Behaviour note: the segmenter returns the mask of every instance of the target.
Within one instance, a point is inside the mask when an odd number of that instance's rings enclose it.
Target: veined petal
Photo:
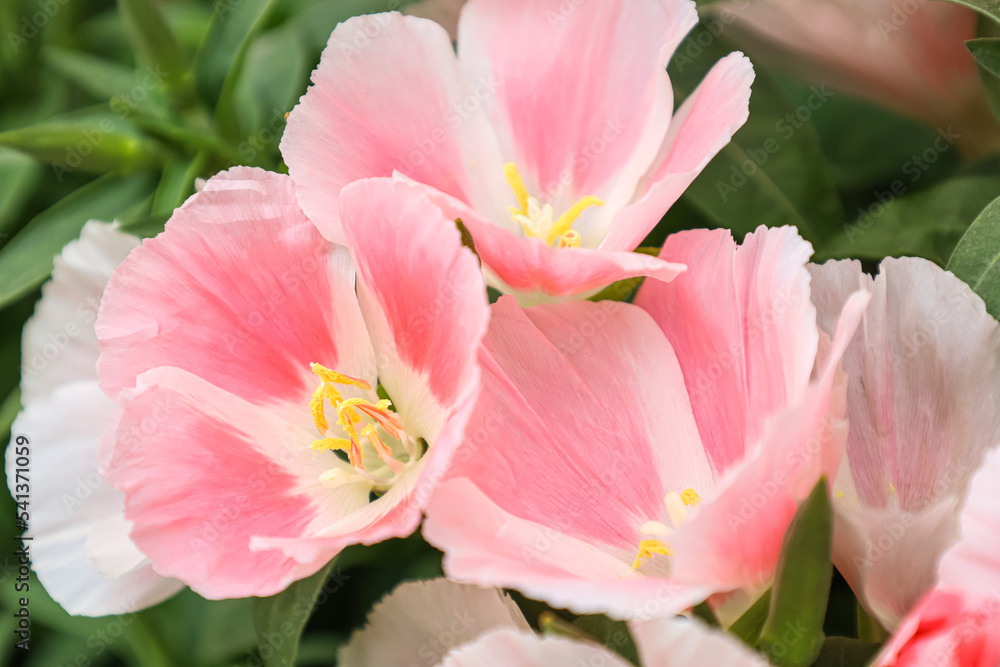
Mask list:
[[[132,539],[146,553],[158,571],[180,579],[209,599],[275,595],[291,582],[314,573],[336,554],[336,550],[320,552],[312,561],[301,563],[275,550],[251,551],[251,540],[256,536],[284,538],[313,536],[324,527],[369,506],[370,482],[347,483],[331,489],[320,482],[320,475],[332,468],[351,469],[331,452],[315,454],[309,446],[315,437],[274,413],[216,387],[182,369],[158,368],[141,375],[137,387],[122,392],[117,420],[110,433],[103,469],[110,482],[125,493],[125,517],[133,522]]]
[[[842,497],[834,504],[843,516],[839,523],[868,527],[860,533],[840,530],[835,547],[836,562],[869,609],[888,627],[893,627],[934,581],[937,560],[953,540],[957,526],[956,508],[964,499],[969,480],[987,452],[1000,443],[1000,417],[993,408],[1000,389],[1000,326],[986,311],[982,300],[954,275],[923,259],[885,259],[877,279],[864,275],[858,262],[834,262],[810,267],[821,329],[830,329],[830,318],[849,292],[861,285],[871,289],[874,298],[860,330],[844,356],[844,368],[852,378],[848,390],[848,417],[851,423],[845,467],[835,488]],[[915,559],[913,544],[921,541],[921,556]]]
[[[97,379],[96,365],[99,351],[94,325],[105,286],[116,268],[139,243],[139,239],[118,230],[115,225],[91,221],[84,226],[79,239],[69,243],[55,259],[52,280],[45,284],[34,315],[25,326],[22,343],[21,401],[25,406],[42,397],[48,395],[58,387],[71,381]]]
[[[698,21],[694,4],[685,0],[646,0],[634,3],[623,0],[568,4],[555,0],[470,0],[460,16],[458,50],[462,66],[470,79],[489,77],[497,83],[497,93],[487,102],[505,157],[522,166],[530,192],[546,192],[562,209],[589,194],[608,200],[610,209],[622,206],[631,196],[636,183],[650,164],[669,126],[674,97],[665,69],[677,45]]]
[[[678,667],[701,667],[706,664],[715,667],[767,667],[769,663],[763,656],[750,650],[732,636],[710,629],[697,620],[664,616],[656,619],[630,623],[630,629],[635,639],[642,665]]]
[[[309,423],[308,400],[317,383],[309,368],[313,361],[374,383],[373,353],[355,297],[353,269],[346,249],[335,247],[323,239],[297,206],[289,177],[251,168],[236,168],[211,178],[202,190],[175,212],[162,235],[147,241],[112,275],[97,323],[102,352],[98,366],[103,388],[112,396],[135,384],[136,376],[160,365],[182,368],[231,393],[259,405],[286,404],[303,416],[301,423]]]
[[[44,397],[33,399],[13,424],[11,443],[6,452],[6,476],[12,496],[26,495],[30,486],[29,526],[32,566],[49,595],[71,614],[94,616],[127,613],[156,604],[182,589],[183,583],[157,574],[128,538],[128,526],[122,519],[124,510],[122,494],[107,483],[98,470],[97,449],[100,438],[114,409],[114,403],[103,394],[95,379],[63,383]],[[18,435],[29,437],[30,465],[18,477]],[[97,531],[101,533],[101,553],[88,553],[88,546]],[[114,572],[108,571],[111,562],[119,563]]]
[[[635,248],[653,228],[710,161],[731,139],[734,134],[747,120],[749,113],[750,88],[755,76],[750,60],[737,51],[718,62],[699,86],[685,101],[672,119],[668,133],[652,166],[639,183],[631,204],[616,213],[613,224],[600,247],[617,250]]]
[[[657,281],[646,281],[634,302],[652,315],[677,351],[701,435],[716,474],[721,474],[759,442],[765,420],[801,397],[810,376],[816,356],[818,337],[815,308],[810,300],[809,275],[805,267],[813,248],[790,227],[774,229],[759,228],[738,246],[727,230],[694,230],[670,235],[660,254],[661,259],[687,264],[688,270],[668,285]]]
[[[503,629],[488,633],[474,643],[450,652],[442,663],[440,667],[507,667],[514,665],[521,667],[550,667],[554,665],[600,665],[604,667],[628,667],[629,663],[599,645],[555,637],[542,638],[530,632]]]
[[[349,642],[340,649],[337,663],[343,667],[408,667],[417,656],[431,664],[437,664],[449,650],[474,641],[490,631],[501,629],[530,632],[530,627],[516,604],[502,591],[455,583],[446,579],[403,583],[369,612],[365,628],[354,632]]]
[[[338,200],[342,189],[351,182],[368,177],[386,177],[397,171],[485,210],[502,212],[509,190],[503,180],[503,165],[483,104],[497,89],[492,79],[466,81],[460,72],[450,39],[443,28],[431,21],[389,13],[353,17],[336,28],[312,77],[313,85],[290,115],[280,148],[296,186],[301,206],[329,240],[344,243]]]

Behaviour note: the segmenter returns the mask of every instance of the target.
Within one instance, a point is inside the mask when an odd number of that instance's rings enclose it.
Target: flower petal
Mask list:
[[[49,595],[71,614],[94,616],[127,613],[153,605],[171,596],[183,587],[181,582],[158,575],[145,558],[128,539],[128,525],[121,519],[124,513],[122,494],[108,484],[98,471],[97,452],[98,442],[114,409],[114,403],[102,393],[95,379],[63,383],[44,397],[32,400],[13,424],[11,443],[6,452],[6,475],[12,496],[25,495],[28,489],[17,487],[22,483],[30,486],[30,517],[28,534],[31,538],[32,566]],[[28,438],[28,465],[19,464],[21,446],[16,440],[20,434]],[[88,553],[87,546],[97,532],[101,532],[101,554]],[[103,572],[101,563],[116,562],[122,564],[115,573]],[[24,481],[18,475],[18,468],[23,469]]]
[[[672,120],[668,134],[652,167],[639,184],[632,204],[618,211],[608,234],[600,247],[611,250],[629,250],[637,246],[700,173],[705,166],[731,139],[737,130],[746,122],[749,112],[750,87],[754,79],[753,68],[749,60],[740,53],[733,53],[717,63],[696,90],[685,101]]]
[[[634,301],[653,316],[677,351],[701,435],[716,473],[722,473],[758,442],[766,419],[798,399],[807,385],[816,357],[818,334],[815,323],[815,309],[810,300],[809,275],[804,268],[813,249],[790,227],[767,229],[762,227],[746,237],[738,247],[728,230],[693,230],[669,236],[659,256],[663,259],[687,264],[688,270],[669,285],[647,280]]]
[[[657,619],[630,623],[630,629],[635,639],[642,665],[678,667],[700,667],[705,664],[714,667],[767,667],[768,663],[764,657],[750,650],[734,638],[719,631],[711,630],[700,622],[692,619],[661,617]]]
[[[84,226],[79,239],[68,244],[56,259],[51,281],[45,284],[34,315],[25,326],[23,337],[21,400],[26,405],[50,393],[63,384],[78,380],[97,380],[96,366],[99,349],[94,327],[102,295],[109,278],[117,267],[139,243],[139,239],[118,230],[115,225],[91,221]]]
[[[530,632],[503,629],[488,633],[474,643],[450,652],[441,664],[441,667],[507,667],[514,665],[521,667],[550,667],[554,665],[600,665],[604,667],[628,667],[629,663],[599,645],[555,637],[539,637]]]
[[[374,382],[373,354],[355,297],[353,271],[347,251],[327,243],[297,207],[289,177],[249,168],[237,168],[214,177],[173,215],[162,235],[147,241],[116,271],[109,284],[97,325],[102,351],[98,367],[103,387],[112,397],[135,384],[136,376],[153,367],[170,366],[185,369],[227,391],[259,405],[292,404],[309,423],[308,400],[317,383],[309,364],[315,362]]]
[[[368,507],[371,483],[353,483],[329,489],[318,480],[321,474],[334,467],[350,468],[330,452],[315,454],[309,446],[315,437],[281,418],[178,368],[157,368],[140,376],[137,388],[123,391],[117,421],[112,431],[113,442],[102,464],[110,482],[125,493],[126,518],[133,522],[132,539],[162,573],[177,577],[210,599],[275,595],[291,582],[314,573],[337,553],[328,549],[309,562],[298,562],[275,550],[251,551],[251,541],[254,536],[285,537],[308,537],[336,521]]]
[[[503,211],[503,201],[495,201],[490,187],[506,187],[496,141],[483,108],[483,101],[496,91],[490,80],[465,82],[446,30],[429,20],[385,13],[355,17],[337,26],[312,77],[313,85],[290,115],[280,149],[297,187],[300,205],[328,239],[343,244],[338,201],[341,189],[357,179],[388,176],[397,171],[485,210]]]
[[[844,367],[851,377],[848,392],[848,415],[851,425],[847,448],[847,462],[835,488],[844,496],[835,506],[844,508],[842,522],[864,527],[862,540],[836,545],[837,564],[871,611],[892,628],[934,581],[936,561],[954,538],[957,518],[953,510],[964,498],[969,479],[986,453],[1000,442],[1000,419],[992,398],[1000,392],[1000,326],[986,311],[982,300],[954,275],[923,259],[886,259],[876,280],[863,274],[860,263],[845,261],[810,267],[820,327],[829,330],[831,313],[836,311],[847,293],[861,285],[873,290],[873,300],[861,330],[844,355]],[[921,557],[914,559],[913,543],[922,542]],[[838,542],[858,534],[841,530]],[[859,517],[870,512],[870,521]]]
[[[459,584],[444,578],[430,581],[403,583],[376,605],[369,614],[365,628],[354,632],[349,642],[340,649],[337,663],[343,667],[367,667],[373,665],[384,667],[408,667],[417,655],[429,664],[437,664],[449,650],[474,641],[487,632],[499,629],[530,631],[530,627],[514,601],[500,590]]]
[[[627,202],[665,135],[673,108],[673,93],[665,70],[675,48],[697,22],[695,4],[686,0],[652,0],[635,4],[624,0],[569,4],[556,0],[470,0],[460,16],[458,50],[462,66],[472,80],[483,78],[496,81],[497,94],[487,102],[505,157],[520,164],[530,192],[546,192],[562,211],[583,196],[592,195],[606,199],[611,210]]]

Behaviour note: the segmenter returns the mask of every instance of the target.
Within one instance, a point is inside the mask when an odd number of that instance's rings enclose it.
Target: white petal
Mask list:
[[[552,637],[542,638],[530,633],[507,630],[498,630],[482,637],[479,641],[451,652],[442,663],[441,667],[538,667],[575,667],[579,666],[628,667],[627,662],[598,645]]]
[[[633,622],[630,627],[638,648],[641,665],[652,667],[700,667],[710,665],[714,667],[765,667],[769,664],[761,655],[753,652],[731,636],[710,629],[697,621],[681,618],[667,617],[649,621]]]

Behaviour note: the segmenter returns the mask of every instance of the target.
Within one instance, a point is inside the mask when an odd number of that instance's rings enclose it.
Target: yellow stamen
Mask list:
[[[322,434],[329,430],[329,425],[325,416],[324,401],[325,389],[327,385],[324,381],[317,388],[312,395],[310,402],[310,411],[318,431]]]
[[[576,248],[580,247],[581,241],[581,237],[577,231],[570,229],[559,238],[558,248]]]
[[[550,244],[560,237],[567,233],[583,211],[592,206],[604,206],[603,200],[592,196],[586,196],[576,203],[553,224],[548,241]]]
[[[682,492],[681,497],[682,500],[686,506],[697,506],[701,501],[699,494],[692,489],[689,488]]]
[[[514,192],[520,206],[520,212],[524,215],[528,215],[528,209],[529,195],[518,167],[513,161],[505,165],[505,174],[508,181]]]
[[[372,389],[370,383],[362,379],[355,378],[332,370],[316,363],[311,363],[311,371],[326,382],[333,384],[345,385],[358,387],[369,392]]]
[[[652,539],[650,540],[644,540],[639,543],[639,548],[637,556],[633,564],[633,569],[637,569],[642,565],[644,561],[655,555],[673,556],[673,553],[669,546],[659,540]]]
[[[324,438],[316,440],[312,443],[311,448],[317,452],[335,450],[350,451],[353,445],[352,440],[340,438]]]

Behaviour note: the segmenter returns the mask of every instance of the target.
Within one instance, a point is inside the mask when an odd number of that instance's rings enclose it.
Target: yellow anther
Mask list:
[[[838,491],[836,495],[837,498],[840,499],[844,498],[845,495],[843,491]]]
[[[311,371],[327,383],[359,387],[364,390],[369,391],[372,389],[370,383],[362,379],[355,378],[332,370],[317,363],[311,363]]]
[[[316,440],[312,443],[311,448],[317,452],[335,450],[350,451],[353,445],[352,441],[348,439],[338,438],[325,438]]]
[[[514,192],[520,206],[520,213],[524,215],[528,215],[528,208],[529,196],[528,192],[516,163],[510,162],[505,165],[505,174],[508,181]]]
[[[889,489],[890,493],[896,493],[897,490],[895,486],[890,482],[889,483]]]
[[[632,567],[637,570],[644,561],[655,555],[673,556],[673,553],[669,546],[659,540],[652,539],[650,540],[644,540],[639,543],[638,553]]]
[[[324,401],[326,382],[319,385],[312,395],[310,402],[310,411],[319,432],[324,433],[329,429],[329,425],[325,415]]]
[[[553,225],[548,240],[550,244],[568,232],[585,209],[594,206],[604,206],[603,200],[592,196],[586,196],[572,206],[569,211],[560,216]]]
[[[559,238],[558,248],[578,248],[581,244],[581,237],[577,231],[570,229]]]
[[[697,506],[701,501],[699,494],[692,489],[689,488],[682,492],[681,497],[682,500],[686,506]]]

